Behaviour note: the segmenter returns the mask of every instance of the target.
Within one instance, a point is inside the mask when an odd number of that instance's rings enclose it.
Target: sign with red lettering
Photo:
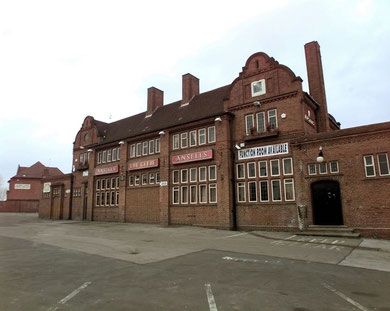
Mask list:
[[[214,158],[213,157],[213,151],[211,148],[210,150],[200,151],[201,152],[190,153],[179,155],[172,156],[172,164],[178,164],[190,162],[206,160]]]
[[[119,167],[120,166],[116,165],[111,167],[95,168],[95,175],[101,175],[117,173],[119,172]]]
[[[128,169],[129,171],[133,170],[137,170],[151,168],[160,166],[159,165],[159,159],[152,159],[154,160],[149,160],[137,162],[129,163],[128,165]]]

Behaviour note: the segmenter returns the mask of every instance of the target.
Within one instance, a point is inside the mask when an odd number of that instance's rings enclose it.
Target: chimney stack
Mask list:
[[[196,95],[199,95],[199,79],[192,75],[188,73],[182,76],[182,105],[187,104],[189,103],[192,98]]]
[[[147,107],[147,111],[145,117],[147,117],[151,116],[156,109],[163,106],[163,96],[164,92],[154,87],[150,87],[149,89],[148,87]]]
[[[320,47],[317,41],[313,41],[305,44],[305,49],[306,63],[309,86],[309,93],[320,106],[317,112],[317,128],[318,132],[326,132],[330,130],[326,98],[324,81],[322,64],[320,51]]]

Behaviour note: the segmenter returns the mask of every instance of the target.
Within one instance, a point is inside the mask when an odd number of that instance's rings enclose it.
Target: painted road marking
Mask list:
[[[255,263],[260,262],[260,260],[252,259],[238,258],[227,256],[221,258],[224,260],[226,260],[238,262],[251,262]]]
[[[284,239],[284,240],[288,240],[293,238],[297,236],[295,235],[293,235],[289,237]]]
[[[296,236],[291,236],[283,240],[280,240],[269,242],[274,245],[287,246],[316,248],[331,250],[341,251],[345,249],[345,248],[346,247],[338,245],[346,242],[342,240],[337,240],[331,241],[328,239],[316,239],[300,238],[297,240],[289,240]],[[306,242],[307,243],[302,243],[302,242]]]
[[[211,289],[211,285],[209,284],[205,284],[206,291],[209,307],[210,311],[218,311],[214,297]]]
[[[246,232],[242,233],[241,233],[228,236],[217,238],[218,239],[222,239],[234,237],[249,234]]]
[[[68,295],[59,301],[58,300],[58,304],[65,304],[67,302],[79,293],[80,293],[80,291],[84,289],[92,283],[93,282],[85,282],[85,283],[75,290],[73,291]],[[54,311],[58,309],[58,307],[52,307],[47,310],[49,311]]]
[[[323,286],[340,297],[356,307],[360,310],[365,311],[370,311],[370,310],[350,298],[337,290],[331,286],[325,283],[322,283]]]

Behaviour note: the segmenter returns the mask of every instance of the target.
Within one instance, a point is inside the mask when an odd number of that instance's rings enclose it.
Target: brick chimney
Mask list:
[[[305,44],[305,51],[307,72],[308,76],[309,88],[309,93],[320,106],[316,113],[317,117],[317,126],[318,132],[324,132],[329,131],[330,127],[329,124],[329,120],[327,106],[325,89],[323,73],[321,57],[320,51],[320,47],[317,41],[313,41]]]
[[[150,87],[149,89],[148,87],[147,107],[147,111],[145,117],[147,117],[151,116],[156,109],[163,106],[163,96],[164,92],[154,87]]]
[[[199,95],[199,79],[192,75],[188,73],[182,76],[182,100],[181,104],[183,105],[188,104],[195,95]]]

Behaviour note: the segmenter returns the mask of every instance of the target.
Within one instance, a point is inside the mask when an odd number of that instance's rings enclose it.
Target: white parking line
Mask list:
[[[214,297],[211,289],[211,285],[209,284],[205,284],[206,292],[208,300],[209,307],[210,311],[218,311]]]
[[[242,233],[241,233],[228,236],[217,238],[218,239],[222,239],[234,237],[249,234],[246,232]]]
[[[370,311],[370,310],[363,306],[357,302],[356,302],[347,296],[337,290],[331,286],[325,283],[322,283],[323,286],[340,297],[356,307],[360,310],[365,311]]]
[[[238,258],[227,256],[221,258],[224,260],[226,260],[238,262],[251,262],[255,263],[260,262],[260,260],[252,259]]]
[[[93,282],[87,282],[85,283],[75,290],[73,291],[68,295],[59,301],[58,300],[58,304],[64,304],[74,297],[75,296],[82,290],[84,289],[92,283]],[[49,311],[54,311],[58,309],[58,307],[52,307],[47,310]]]

